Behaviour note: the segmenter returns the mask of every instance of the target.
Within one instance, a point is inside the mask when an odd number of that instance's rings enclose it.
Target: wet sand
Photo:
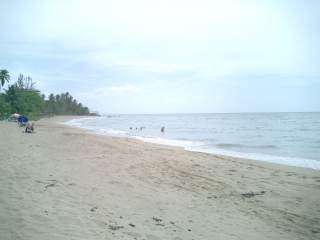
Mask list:
[[[23,129],[12,123],[0,122],[0,240],[21,239],[25,240],[104,239],[143,239],[147,240],[172,239],[177,240],[196,239],[320,239],[320,171],[285,166],[249,160],[191,152],[178,148],[140,142],[136,140],[93,135],[82,130],[68,127],[58,123],[66,120],[69,117],[57,117],[36,122],[36,132],[32,134],[22,133]]]

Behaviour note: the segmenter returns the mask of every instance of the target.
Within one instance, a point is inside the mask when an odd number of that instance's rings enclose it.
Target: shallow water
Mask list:
[[[224,114],[216,113],[214,114],[172,114],[150,115],[112,115],[100,117],[95,117],[85,118],[68,121],[66,124],[90,130],[96,133],[124,137],[130,137],[140,139],[144,141],[177,146],[182,146],[188,150],[222,154],[253,159],[309,168],[320,169],[320,113],[246,113]],[[160,130],[164,126],[166,131],[162,132]]]

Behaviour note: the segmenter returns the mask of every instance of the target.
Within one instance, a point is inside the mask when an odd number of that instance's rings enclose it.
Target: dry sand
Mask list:
[[[248,160],[191,152],[178,148],[168,147],[131,140],[94,135],[56,123],[66,118],[42,119],[36,123],[36,133],[30,134],[22,133],[23,129],[18,127],[13,123],[0,122],[0,240],[22,240],[135,239],[144,240],[175,239],[256,239],[320,239],[320,171],[285,166]]]

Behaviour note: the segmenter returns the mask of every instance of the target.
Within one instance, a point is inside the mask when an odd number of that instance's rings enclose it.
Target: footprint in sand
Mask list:
[[[260,191],[262,192],[258,192],[254,193],[256,192],[251,192],[243,193],[240,195],[244,198],[250,198],[260,195],[264,195],[265,193],[265,191]]]
[[[155,217],[151,218],[156,222],[158,223],[162,222],[162,219]]]

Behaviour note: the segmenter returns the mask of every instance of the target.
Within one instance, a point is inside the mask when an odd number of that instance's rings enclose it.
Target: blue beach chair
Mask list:
[[[18,122],[19,126],[26,126],[26,125],[28,122],[28,118],[25,116],[19,116],[18,118]]]

